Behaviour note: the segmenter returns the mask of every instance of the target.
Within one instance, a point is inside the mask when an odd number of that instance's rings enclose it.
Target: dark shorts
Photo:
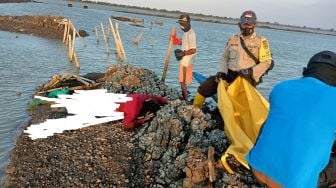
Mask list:
[[[336,183],[336,155],[332,155],[327,166],[326,167],[320,174],[319,179],[319,183],[318,187],[327,187],[331,185]]]
[[[217,88],[218,84],[216,81],[216,76],[210,76],[209,78],[200,84],[197,91],[198,93],[205,97],[209,97],[217,93]],[[240,76],[245,79],[254,86],[255,86],[259,83],[256,83],[251,77],[251,75],[241,75],[236,72],[229,70],[228,71],[227,75],[225,79],[228,83],[232,83],[238,76]]]

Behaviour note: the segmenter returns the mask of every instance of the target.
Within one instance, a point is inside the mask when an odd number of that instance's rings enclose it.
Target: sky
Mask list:
[[[336,0],[97,0],[103,2],[107,2],[117,4],[145,7],[170,10],[176,10],[195,13],[200,13],[208,15],[222,16],[235,18],[239,18],[242,12],[246,10],[253,10],[256,12],[258,20],[264,22],[277,22],[281,24],[318,28],[329,29],[333,28],[336,31]]]

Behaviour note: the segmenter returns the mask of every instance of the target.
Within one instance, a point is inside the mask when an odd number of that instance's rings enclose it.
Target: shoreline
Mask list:
[[[1,0],[0,3],[21,3],[34,2],[34,0]]]
[[[64,34],[65,24],[64,24],[67,20],[67,18],[60,16],[41,15],[35,16],[27,16],[29,15],[21,16],[10,16],[2,15],[0,18],[0,31],[15,32],[13,33],[25,34],[42,37],[52,39],[62,39]],[[79,35],[82,37],[87,37],[89,34],[84,30],[78,30]]]
[[[63,38],[64,28],[64,24],[60,24],[65,17],[59,16],[0,16],[0,30],[3,31],[13,32],[23,34],[27,34],[44,37],[54,39],[61,39]]]
[[[100,5],[119,8],[128,10],[114,10],[112,11],[127,13],[152,16],[168,18],[177,19],[181,13],[187,13],[187,12],[160,10],[149,8],[140,7],[134,6],[129,6],[110,3],[100,2],[95,2],[82,0],[79,2],[95,5]],[[275,24],[264,22],[257,22],[259,28],[279,30],[284,31],[297,32],[314,34],[323,35],[336,36],[336,31],[332,30],[328,30],[317,28],[303,27],[287,25],[279,24]],[[204,15],[200,14],[188,13],[193,21],[196,21],[212,23],[232,25],[236,25],[238,23],[238,19],[224,17]],[[72,3],[77,1],[71,0]],[[140,11],[147,11],[145,12],[138,12]],[[133,9],[135,11],[129,11]]]

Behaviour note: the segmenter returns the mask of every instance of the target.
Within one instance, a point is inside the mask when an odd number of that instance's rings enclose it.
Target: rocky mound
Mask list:
[[[110,67],[109,68],[104,78],[101,80],[105,82],[103,87],[114,93],[128,93],[149,94],[163,97],[167,97],[169,99],[177,99],[179,96],[178,91],[170,88],[162,82],[154,72],[147,69],[139,68],[128,65],[122,64],[118,64]]]
[[[163,84],[152,71],[127,65],[118,64],[111,67],[102,79],[104,87],[115,93],[146,93],[168,97],[172,100],[157,113],[156,117],[149,123],[144,124],[141,128],[130,132],[123,129],[120,122],[112,122],[88,127],[78,130],[68,131],[44,139],[30,140],[28,136],[24,134],[20,135],[13,150],[7,172],[8,174],[4,182],[5,187],[183,187],[208,187],[213,186],[218,187],[229,186],[246,187],[257,186],[251,174],[245,169],[233,162],[235,169],[238,173],[232,175],[214,165],[216,174],[214,180],[209,181],[209,161],[208,154],[209,148],[214,147],[214,159],[218,160],[223,152],[228,147],[229,142],[223,131],[223,124],[214,120],[210,114],[205,114],[200,110],[178,99],[178,92]],[[64,116],[64,111],[51,109],[47,103],[33,109],[31,121],[27,124],[41,122],[48,118],[55,118]]]
[[[248,187],[252,185],[258,186],[250,173],[245,169],[234,161],[232,163],[238,173],[232,175],[227,173],[224,169],[214,166],[217,173],[215,177],[215,181],[210,182],[209,175],[209,166],[208,149],[213,146],[215,150],[215,159],[218,160],[222,154],[229,145],[229,141],[223,132],[223,125],[211,119],[210,114],[204,114],[201,110],[187,104],[184,101],[176,100],[170,103],[157,113],[157,115],[148,127],[142,127],[135,136],[135,150],[133,150],[132,169],[131,171],[135,174],[135,178],[131,178],[131,183],[143,187],[213,187],[211,186],[222,187],[228,185],[242,187]]]

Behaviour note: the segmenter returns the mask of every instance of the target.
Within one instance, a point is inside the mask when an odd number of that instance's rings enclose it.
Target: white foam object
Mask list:
[[[58,95],[58,98],[50,98],[39,96],[33,97],[43,100],[52,102],[56,103],[51,105],[51,108],[61,107],[65,107],[70,115],[65,118],[53,119],[47,119],[44,123],[34,124],[30,125],[24,132],[28,134],[31,139],[34,140],[40,138],[47,138],[48,136],[52,136],[56,133],[61,133],[66,130],[73,130],[78,129],[89,126],[119,120],[124,118],[124,112],[117,112],[116,109],[121,105],[117,103],[122,103],[133,100],[131,98],[126,96],[126,94],[122,94],[108,93],[106,89],[97,89],[95,90],[77,90],[71,95],[66,94]]]

